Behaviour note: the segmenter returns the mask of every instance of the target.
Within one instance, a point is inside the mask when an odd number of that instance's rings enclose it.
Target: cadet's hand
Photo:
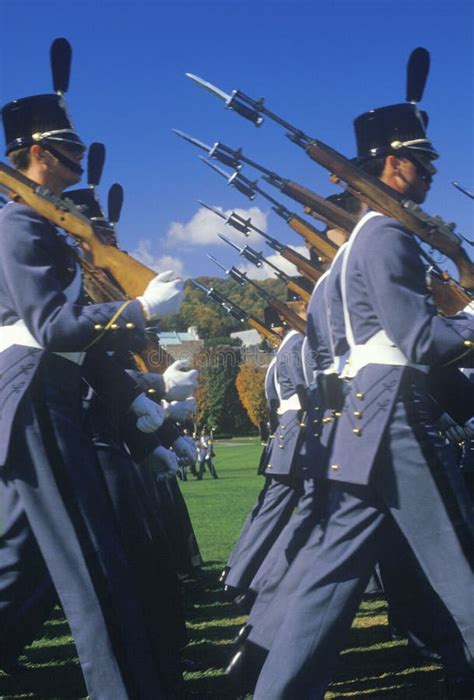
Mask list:
[[[189,419],[192,414],[196,413],[197,407],[196,401],[192,396],[182,401],[174,401],[170,403],[163,402],[166,417],[176,421],[183,422]]]
[[[196,447],[194,441],[190,438],[185,436],[181,436],[172,444],[173,449],[177,456],[177,457],[181,459],[191,466],[195,464],[197,457],[197,452]]]
[[[165,411],[161,406],[145,396],[144,394],[140,394],[135,399],[130,406],[130,410],[138,417],[137,426],[140,431],[147,433],[153,432],[161,426],[165,418]]]
[[[178,360],[169,366],[163,374],[165,384],[166,398],[169,401],[181,401],[191,396],[195,391],[197,387],[198,375],[198,371],[193,369],[186,371],[183,368],[187,366],[187,362],[183,360]]]
[[[152,470],[157,478],[172,474],[176,474],[178,470],[178,463],[176,455],[174,453],[162,446],[157,446],[140,464]]]
[[[446,437],[453,443],[459,443],[464,441],[474,439],[474,418],[470,418],[463,426],[456,424],[447,429],[445,433]]]
[[[141,303],[144,310],[145,318],[151,320],[164,317],[178,312],[184,297],[183,285],[183,281],[179,279],[172,279],[173,275],[173,271],[167,271],[157,275],[154,279],[151,280],[142,296],[136,297]]]

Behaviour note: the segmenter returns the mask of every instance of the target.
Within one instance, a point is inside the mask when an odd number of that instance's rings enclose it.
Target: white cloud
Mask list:
[[[183,262],[179,258],[169,255],[156,256],[152,251],[152,242],[148,239],[143,239],[138,242],[137,248],[131,252],[132,256],[150,268],[158,272],[162,272],[167,270],[171,270],[180,276],[183,276],[184,268]]]
[[[262,242],[262,238],[257,233],[253,232],[247,237],[229,225],[226,225],[223,219],[208,209],[200,207],[187,223],[172,222],[167,232],[166,241],[169,246],[178,243],[183,243],[190,245],[226,244],[216,235],[221,232],[228,238],[238,244]],[[220,207],[214,207],[228,217],[233,211],[245,219],[251,219],[252,224],[265,232],[267,227],[267,215],[257,207],[251,207],[247,209],[234,209],[224,210]]]
[[[281,270],[290,276],[299,276],[300,274],[295,266],[280,255],[278,254],[273,254],[264,257],[276,266]],[[274,271],[268,266],[264,264],[261,268],[258,268],[249,262],[244,268],[250,278],[257,280],[266,279],[276,276]],[[309,254],[308,249],[304,246],[295,246],[291,245],[290,248],[301,254],[305,258],[309,259]]]

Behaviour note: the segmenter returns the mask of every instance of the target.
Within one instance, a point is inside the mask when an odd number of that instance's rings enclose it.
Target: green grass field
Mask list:
[[[185,675],[190,697],[203,700],[235,697],[229,689],[223,673],[231,654],[231,640],[245,620],[221,594],[217,579],[248,511],[252,505],[262,482],[255,472],[260,450],[256,439],[237,439],[216,445],[216,463],[219,479],[214,481],[206,471],[203,481],[190,480],[182,484],[208,574],[202,589],[195,593],[195,603],[188,622],[190,642],[184,654],[199,664],[199,670]],[[341,658],[337,676],[326,698],[352,698],[424,700],[443,698],[440,667],[415,661],[409,653],[405,641],[389,641],[385,601],[375,600],[363,603],[355,620],[348,645]],[[18,680],[0,674],[0,700],[31,698],[38,700],[78,700],[86,695],[74,646],[66,623],[59,608],[51,620],[46,623],[39,638],[28,648],[23,659],[29,670]]]

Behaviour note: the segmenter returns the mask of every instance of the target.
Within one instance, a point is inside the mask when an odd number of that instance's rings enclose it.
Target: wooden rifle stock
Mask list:
[[[268,298],[268,302],[277,312],[282,319],[286,320],[293,329],[305,335],[306,333],[306,321],[302,317],[297,314],[284,303],[272,296]]]
[[[406,202],[400,194],[374,177],[364,172],[349,160],[330,147],[314,139],[306,148],[308,155],[338,178],[348,183],[353,190],[359,193],[360,198],[367,198],[368,202],[378,210],[398,220],[410,231],[415,234],[422,240],[447,256],[454,262],[458,269],[460,277],[460,284],[467,289],[474,289],[474,265],[462,248],[460,240],[447,225],[431,217],[418,208],[414,209],[407,208]]]
[[[453,315],[460,311],[472,301],[472,297],[446,273],[439,275],[435,271],[430,271],[428,283],[432,293],[433,299],[439,311],[444,315]]]
[[[280,343],[282,339],[281,336],[274,331],[269,328],[255,317],[250,315],[245,319],[248,325],[254,328],[260,335],[273,344]]]
[[[0,183],[9,193],[21,198],[22,201],[44,217],[73,236],[78,238],[90,248],[94,265],[108,271],[118,283],[128,297],[133,298],[143,293],[149,282],[156,276],[156,272],[147,267],[119,249],[102,243],[96,235],[93,226],[88,218],[84,216],[76,206],[44,190],[35,183],[4,163],[0,163]]]
[[[322,276],[323,272],[319,270],[306,258],[301,255],[296,251],[295,251],[288,246],[283,246],[279,251],[281,256],[296,266],[299,272],[309,281],[314,284]]]
[[[83,270],[83,283],[85,292],[94,303],[100,303],[125,300],[127,296],[114,280],[102,268],[96,268],[92,263],[77,254],[77,258]],[[134,362],[139,370],[145,372],[163,373],[166,368],[174,362],[174,358],[161,346],[157,337],[153,334],[147,332],[145,338],[145,347],[138,353],[133,354]]]
[[[289,278],[286,284],[288,289],[293,292],[297,294],[303,301],[308,302],[312,294],[303,287],[296,282]]]
[[[293,230],[304,238],[308,245],[313,248],[324,263],[330,263],[336,254],[337,248],[334,244],[310,226],[302,219],[296,216],[292,216],[287,221],[287,222]]]
[[[285,180],[284,185],[280,188],[282,192],[304,206],[310,208],[314,215],[318,218],[331,227],[338,228],[348,231],[352,231],[358,220],[356,216],[347,212],[340,207],[326,200],[310,190],[297,183],[291,181]],[[333,245],[318,233],[318,237],[321,241],[330,247]],[[308,228],[314,232],[316,231],[310,228],[308,224]]]

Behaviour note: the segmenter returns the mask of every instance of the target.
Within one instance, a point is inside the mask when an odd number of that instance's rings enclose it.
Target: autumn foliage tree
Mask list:
[[[239,369],[235,382],[239,398],[253,424],[258,427],[262,420],[266,420],[267,414],[267,410],[264,389],[264,385],[266,369],[250,364],[242,364]]]
[[[235,382],[240,362],[240,352],[238,348],[227,346],[216,346],[203,349],[195,359],[194,365],[199,371],[199,386],[195,396],[198,407],[197,419],[201,425],[205,425],[218,434],[235,435],[245,435],[252,431],[252,425],[236,391]]]

